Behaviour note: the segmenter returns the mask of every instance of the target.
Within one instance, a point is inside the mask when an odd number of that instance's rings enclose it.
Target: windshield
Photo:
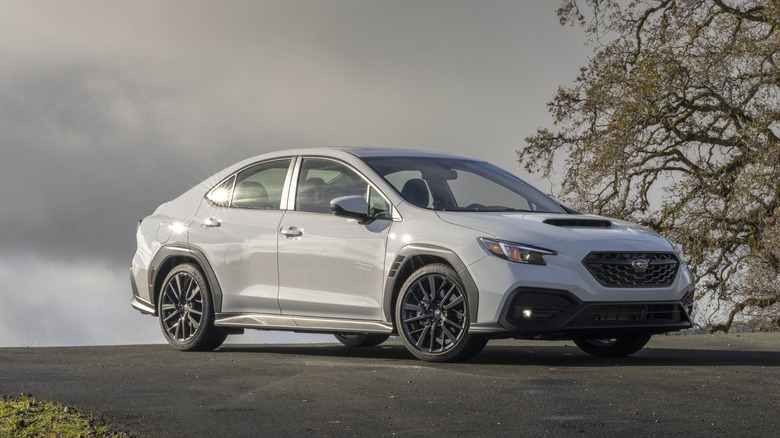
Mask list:
[[[419,207],[443,211],[503,212],[510,211],[561,213],[565,212],[554,200],[513,175],[485,162],[456,158],[409,157],[365,157],[364,161],[390,184],[408,202]]]

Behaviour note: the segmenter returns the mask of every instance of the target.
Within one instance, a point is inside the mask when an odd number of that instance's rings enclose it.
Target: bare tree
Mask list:
[[[577,209],[637,221],[684,244],[692,271],[697,280],[697,297],[713,299],[717,309],[710,308],[707,315],[720,315],[722,319],[707,318],[710,329],[728,331],[740,314],[777,329],[780,324],[780,96],[780,3],[776,0],[640,0],[632,2],[609,0],[563,0],[558,13],[562,24],[581,25],[590,36],[595,52],[571,87],[561,87],[548,107],[555,120],[555,129],[539,129],[517,154],[527,170],[550,176],[554,168],[564,165],[561,198]]]

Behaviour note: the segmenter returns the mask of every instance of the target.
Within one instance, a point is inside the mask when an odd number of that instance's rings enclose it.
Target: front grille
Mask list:
[[[631,322],[663,323],[678,322],[686,320],[684,308],[677,304],[604,304],[602,305],[593,305],[589,306],[584,310],[572,321],[571,326],[591,326],[606,325]]]
[[[608,287],[663,287],[671,285],[677,272],[679,263],[674,254],[670,253],[617,253],[595,252],[590,254],[583,260],[583,264],[602,285]],[[645,263],[646,267],[641,269]]]

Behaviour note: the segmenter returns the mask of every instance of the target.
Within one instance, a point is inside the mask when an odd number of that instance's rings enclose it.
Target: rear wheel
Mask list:
[[[396,303],[396,326],[402,341],[407,349],[418,358],[430,362],[453,362],[467,360],[480,352],[487,343],[487,337],[480,335],[473,335],[468,332],[470,323],[468,299],[463,284],[455,271],[449,266],[442,264],[431,264],[418,269],[405,281]]]
[[[188,351],[208,351],[218,348],[225,340],[228,332],[214,326],[214,312],[208,285],[200,270],[194,264],[183,264],[175,267],[166,277],[158,300],[158,312],[161,329],[168,343],[179,350]]]
[[[640,334],[638,335],[631,335],[614,338],[577,338],[573,339],[574,343],[583,351],[593,356],[600,357],[617,357],[630,355],[640,350],[648,343],[652,336],[651,334]]]
[[[391,336],[388,334],[358,333],[339,333],[334,335],[339,342],[348,347],[371,347],[379,345],[387,340]]]

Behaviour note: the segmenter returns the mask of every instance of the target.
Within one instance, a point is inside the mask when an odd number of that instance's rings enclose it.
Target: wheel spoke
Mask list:
[[[431,327],[430,334],[430,338],[429,351],[433,353],[433,349],[435,341],[436,336],[435,335],[435,326],[432,325]]]
[[[460,325],[449,319],[445,320],[442,322],[450,325],[455,328],[459,331],[462,331],[463,329],[464,328]],[[441,326],[444,328],[444,325]]]
[[[193,288],[192,286],[190,290],[190,291],[187,295],[186,300],[189,301],[193,301],[195,297],[199,294],[200,290],[200,288],[196,283]]]
[[[175,300],[176,301],[180,303],[182,287],[181,289],[180,275],[176,275],[174,278],[176,282],[175,288],[172,284],[172,287]]]
[[[428,290],[429,296],[428,294],[429,301],[433,302],[435,299],[435,294],[436,290],[435,283],[435,279],[432,275],[428,277]]]
[[[408,332],[410,336],[421,332],[425,330],[428,326],[424,326],[418,329],[414,330]]]
[[[422,345],[430,328],[430,326],[425,326],[422,333],[418,339],[416,343],[416,347],[422,349]]]
[[[408,303],[404,303],[403,309],[408,311],[423,312],[424,312],[424,310],[421,306],[412,304],[407,302]]]
[[[432,318],[433,314],[431,312],[430,314],[426,314],[420,315],[407,319],[404,320],[404,323],[409,323],[418,321]]]
[[[464,298],[462,295],[457,298],[451,302],[443,306],[445,310],[449,310],[456,306],[456,305],[460,304],[464,302]]]
[[[188,325],[190,328],[190,332],[193,333],[197,328],[199,324],[199,322],[194,319],[191,314],[187,314],[186,318],[187,318]]]
[[[161,307],[162,312],[163,311],[167,311],[176,310],[176,306],[175,306],[172,304],[167,303],[163,303]]]
[[[465,317],[465,313],[462,312],[457,310],[451,310],[452,314],[456,315],[458,319],[462,321]]]
[[[165,322],[167,322],[175,317],[179,316],[182,311],[182,309],[179,309],[177,310],[166,317],[164,319]]]
[[[446,303],[449,299],[450,297],[456,289],[456,285],[454,284],[452,284],[452,285],[441,301],[442,303]]]
[[[181,319],[180,319],[175,323],[176,324],[172,327],[175,328],[175,333],[174,331],[173,337],[176,339],[180,339],[181,325]]]
[[[457,336],[454,335],[456,334],[451,333],[444,324],[441,325],[442,333],[451,341],[449,342],[455,343],[457,340]],[[444,321],[442,322],[446,322],[448,321]]]

